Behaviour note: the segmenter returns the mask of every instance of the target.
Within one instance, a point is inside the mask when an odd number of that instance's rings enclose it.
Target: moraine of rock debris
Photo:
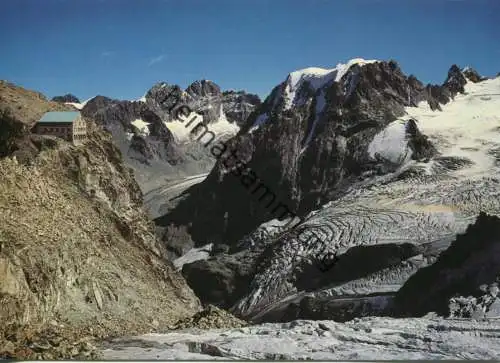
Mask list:
[[[12,324],[7,326],[0,336],[0,359],[47,360],[75,359],[88,360],[95,360],[101,358],[101,354],[97,348],[95,338],[88,331],[65,328],[64,326],[56,324],[47,328],[42,329],[32,326],[23,326]]]
[[[241,320],[224,310],[218,308],[212,305],[208,305],[203,311],[197,313],[191,317],[180,320],[172,327],[172,330],[197,328],[200,329],[210,329],[233,328],[238,328],[248,325],[245,321]]]

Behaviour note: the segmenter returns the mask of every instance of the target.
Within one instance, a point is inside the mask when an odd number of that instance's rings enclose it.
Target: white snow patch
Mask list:
[[[209,124],[208,126],[209,130],[215,133],[216,137],[218,137],[227,134],[233,135],[237,133],[238,132],[240,128],[239,127],[236,123],[231,123],[228,121],[221,104],[220,109],[220,117],[218,121],[214,123]]]
[[[398,121],[394,121],[374,137],[368,148],[368,153],[373,159],[377,159],[377,155],[394,163],[401,164],[408,160],[411,158],[412,152],[408,145],[406,134],[406,122]]]
[[[269,119],[269,117],[267,113],[263,113],[265,114],[260,114],[256,119],[252,127],[250,128],[249,133],[252,133],[257,129]]]
[[[199,123],[203,121],[203,116],[193,112],[186,117],[180,114],[180,120],[176,120],[164,123],[166,126],[172,133],[177,142],[182,143],[189,142],[198,138],[198,133],[202,132],[203,128],[199,127],[195,132],[196,136],[191,133]],[[239,131],[239,126],[235,123],[230,123],[227,119],[221,104],[220,117],[216,122],[205,125],[207,129],[215,134],[215,138],[228,134],[233,135]],[[208,134],[198,141],[206,144],[210,139],[210,134]]]
[[[80,103],[66,102],[64,103],[72,106],[78,109],[79,110],[81,110],[83,107],[84,106]]]
[[[71,105],[79,110],[83,109],[83,108],[90,100],[94,98],[95,97],[92,97],[83,102],[79,103],[67,102],[64,103],[70,105]]]
[[[209,258],[211,251],[213,247],[213,244],[208,244],[199,248],[193,248],[186,253],[182,256],[174,260],[173,263],[177,270],[181,270],[183,265],[194,262],[200,260],[205,260]]]
[[[139,131],[141,134],[146,136],[149,135],[149,130],[148,125],[150,124],[146,122],[141,119],[137,119],[131,122],[131,124],[135,126]]]
[[[91,100],[96,97],[92,97],[83,102],[79,103],[65,102],[65,104],[71,105],[79,110],[83,109],[84,106]]]

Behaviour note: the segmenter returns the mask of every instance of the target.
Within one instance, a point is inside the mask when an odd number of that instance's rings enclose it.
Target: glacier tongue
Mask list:
[[[450,359],[497,359],[500,346],[499,322],[468,322],[461,320],[450,320],[426,318],[414,319],[362,318],[343,324],[330,321],[313,321],[301,320],[288,323],[255,325],[237,329],[215,329],[204,331],[195,330],[173,331],[166,334],[150,334],[137,337],[116,339],[106,344],[103,354],[105,360],[114,359],[169,360],[173,359],[196,360],[260,359],[269,360],[365,360]]]

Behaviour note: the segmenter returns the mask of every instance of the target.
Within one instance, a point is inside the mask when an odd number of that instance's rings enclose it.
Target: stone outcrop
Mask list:
[[[204,310],[197,313],[191,317],[179,321],[172,327],[174,330],[181,329],[218,329],[239,328],[247,325],[248,324],[244,321],[235,317],[229,313],[212,305],[208,305]]]
[[[474,83],[477,83],[485,80],[489,78],[485,77],[484,77],[479,74],[476,70],[470,67],[467,67],[463,69],[462,72],[466,78],[470,81]]]

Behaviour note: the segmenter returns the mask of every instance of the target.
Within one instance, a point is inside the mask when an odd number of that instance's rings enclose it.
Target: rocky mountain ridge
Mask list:
[[[257,321],[279,321],[306,318],[343,320],[387,311],[398,289],[418,270],[435,262],[438,255],[484,211],[492,215],[500,215],[497,149],[500,120],[497,109],[499,89],[498,78],[476,82],[467,79],[458,67],[452,67],[444,84],[440,86],[421,88],[420,100],[416,106],[406,92],[408,83],[414,82],[390,62],[371,62],[360,66],[356,87],[341,87],[342,82],[322,83],[312,99],[304,96],[311,82],[303,82],[292,99],[285,86],[299,83],[291,82],[292,76],[271,94],[264,104],[281,104],[269,120],[256,125],[249,120],[248,127],[227,143],[228,150],[236,151],[238,158],[220,158],[212,172],[204,182],[191,188],[177,209],[156,221],[161,225],[176,222],[183,225],[189,209],[190,232],[197,246],[214,243],[210,257],[183,265],[182,272],[202,301],[231,309],[235,314]],[[276,200],[287,201],[291,212],[303,209],[304,214],[294,219],[269,215],[270,192],[275,193]],[[317,121],[315,135],[304,145],[308,132],[307,119],[314,121],[316,107],[313,102],[324,92],[331,95]],[[325,270],[318,270],[316,260],[323,260],[330,252],[338,257],[337,263]],[[253,183],[255,194],[250,187],[251,173],[263,179],[263,184]],[[345,81],[358,68],[354,64],[354,69],[348,68],[340,79]],[[435,108],[436,95],[449,101]],[[287,199],[278,193],[284,191],[295,197]]]
[[[162,185],[166,181],[208,172],[215,162],[210,154],[185,125],[177,119],[177,108],[186,104],[199,118],[198,122],[205,124],[219,138],[228,138],[235,134],[244,120],[260,103],[259,97],[243,92],[237,94],[221,92],[220,87],[211,81],[202,80],[194,82],[183,91],[179,86],[160,82],[154,85],[140,100],[132,101],[115,100],[102,96],[97,96],[87,101],[81,108],[81,114],[94,119],[112,133],[115,141],[125,158],[126,163],[133,168],[137,179],[144,193]]]
[[[62,103],[76,103],[76,104],[80,103],[80,101],[77,97],[72,94],[66,94],[62,96],[56,96],[51,99],[51,101]]]
[[[237,135],[227,143],[229,150],[236,150],[238,157],[222,156],[205,181],[191,190],[188,198],[172,213],[156,220],[159,225],[172,222],[185,225],[188,217],[192,225],[191,232],[195,240],[208,238],[210,242],[228,240],[234,243],[261,223],[277,217],[264,207],[262,201],[279,200],[291,212],[301,215],[334,198],[344,188],[355,180],[368,178],[375,173],[384,174],[393,171],[408,159],[423,160],[435,155],[435,150],[413,121],[405,121],[403,126],[393,125],[396,133],[400,132],[408,145],[404,153],[395,156],[378,154],[375,144],[384,138],[380,133],[392,122],[405,114],[405,107],[416,106],[425,100],[433,110],[438,110],[460,92],[468,81],[457,66],[451,67],[443,86],[424,85],[413,76],[405,76],[395,61],[386,62],[354,60],[329,71],[311,68],[293,73],[281,84],[274,88],[259,109],[255,111]],[[265,185],[260,192],[259,199],[250,197],[248,192],[235,180],[236,173],[247,173],[249,177]]]

